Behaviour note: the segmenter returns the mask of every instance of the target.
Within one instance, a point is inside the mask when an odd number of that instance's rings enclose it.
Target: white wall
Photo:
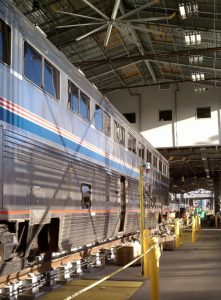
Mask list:
[[[133,89],[133,95],[130,94],[128,90],[122,90],[110,93],[106,96],[121,113],[125,113],[136,112],[136,122],[135,126],[144,136],[144,137],[156,147],[196,146],[203,145],[217,145],[221,144],[221,127],[220,123],[221,107],[221,88],[209,87],[209,92],[200,94],[195,94],[193,90],[194,84],[179,84],[178,92],[173,84],[169,90],[159,90],[159,86],[154,86],[146,88],[141,88]],[[196,111],[197,107],[207,107],[211,107],[211,118],[199,119],[196,118]],[[173,121],[159,121],[159,110],[169,110],[172,109]]]

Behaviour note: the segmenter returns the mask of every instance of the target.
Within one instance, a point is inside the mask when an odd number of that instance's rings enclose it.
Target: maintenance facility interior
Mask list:
[[[173,0],[151,1],[144,0],[100,1],[68,1],[32,0],[22,1],[12,0],[21,12],[37,27],[44,32],[47,37],[71,62],[74,66],[81,69],[88,80],[94,84],[144,136],[151,143],[170,161],[170,192],[175,193],[184,193],[199,189],[204,189],[214,191],[214,187],[219,181],[221,158],[221,129],[220,102],[221,70],[221,19],[221,3],[215,0],[183,1]]]
[[[143,137],[165,157],[169,164],[169,186],[170,200],[175,207],[182,208],[199,204],[199,200],[205,200],[218,218],[213,225],[220,226],[221,184],[221,1],[215,0],[25,0],[27,1],[11,0],[12,4],[31,22],[44,38],[46,37],[61,53],[61,60],[64,55],[79,72],[90,82],[99,93],[105,95],[107,102],[111,103]],[[162,260],[164,269],[161,275],[163,290],[161,300],[188,299],[218,300],[221,292],[218,282],[221,278],[220,269],[220,228],[215,232],[205,233],[197,246],[192,245],[172,253],[168,252]],[[159,300],[159,298],[146,298],[145,291],[151,287],[146,283],[133,298],[127,290],[115,295],[117,299],[140,300],[144,299]],[[50,296],[45,295],[42,299],[64,299],[66,294],[55,293]],[[127,272],[117,280],[130,280],[135,282],[139,280]],[[101,275],[85,275],[88,280],[100,278],[106,275],[105,271],[101,271]],[[95,299],[108,299],[114,290],[105,287],[107,294]],[[173,264],[181,267],[173,275]],[[44,55],[48,55],[47,44],[41,43],[45,50]],[[93,299],[93,292],[87,297],[78,299]],[[208,290],[211,294],[211,298],[207,295]],[[213,254],[215,259],[210,262]],[[184,289],[187,284],[189,291]],[[174,294],[168,292],[174,289]],[[121,176],[120,183],[124,182]],[[198,248],[199,254],[194,251]]]

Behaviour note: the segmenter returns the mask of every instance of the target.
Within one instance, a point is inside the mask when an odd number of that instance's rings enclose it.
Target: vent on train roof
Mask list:
[[[161,90],[171,89],[170,88],[170,83],[160,83],[159,88]]]

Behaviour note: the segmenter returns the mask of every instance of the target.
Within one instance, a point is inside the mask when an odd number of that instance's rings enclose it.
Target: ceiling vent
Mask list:
[[[171,89],[170,88],[170,83],[160,83],[159,88],[161,90]]]

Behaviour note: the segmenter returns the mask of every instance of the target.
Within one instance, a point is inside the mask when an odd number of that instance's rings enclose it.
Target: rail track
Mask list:
[[[91,245],[87,247],[84,247],[72,253],[53,253],[54,258],[45,262],[43,257],[37,257],[38,262],[32,264],[19,271],[9,275],[0,277],[0,300],[7,299],[14,300],[20,298],[23,294],[27,298],[28,294],[31,297],[39,295],[44,290],[54,286],[59,282],[63,282],[82,273],[82,269],[89,269],[95,267],[100,267],[104,264],[104,260],[106,255],[114,256],[114,249],[122,244],[125,240],[135,236],[138,237],[138,232],[115,239],[107,241],[98,245]]]

